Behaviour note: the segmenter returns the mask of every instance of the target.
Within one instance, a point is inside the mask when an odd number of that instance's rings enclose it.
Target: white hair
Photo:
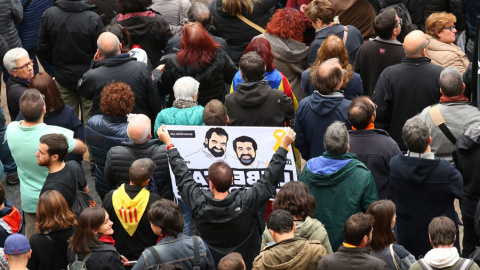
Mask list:
[[[175,98],[178,100],[193,100],[193,98],[197,93],[198,95],[199,82],[194,79],[194,78],[186,76],[181,78],[176,81],[173,87],[174,95],[175,93]]]
[[[24,49],[19,47],[20,48],[14,48],[8,51],[5,55],[3,59],[3,63],[6,69],[10,71],[11,70],[15,68],[16,68],[16,62],[20,59],[26,56],[28,56],[28,52]]]

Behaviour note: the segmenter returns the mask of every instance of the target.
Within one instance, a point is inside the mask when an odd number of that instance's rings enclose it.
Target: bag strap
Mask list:
[[[347,27],[348,26],[343,26],[344,31],[343,40],[344,44],[346,44],[348,35],[348,31],[349,31]]]
[[[392,257],[393,261],[395,265],[395,267],[397,270],[401,270],[400,266],[398,264],[397,260],[396,260],[393,248],[393,244],[391,244],[389,248],[390,249],[390,253]]]
[[[23,10],[25,11],[28,6],[29,6],[32,1],[33,0],[28,0],[25,4],[24,6],[23,4]]]
[[[192,236],[192,238],[194,246],[194,270],[200,270],[200,263],[199,246],[198,237],[196,236]]]
[[[471,265],[475,262],[474,261],[469,259],[463,258],[462,257],[462,261],[457,268],[457,270],[465,270],[470,269]]]
[[[51,242],[56,243],[55,248],[59,249],[57,248],[60,247],[61,247],[60,243],[52,238],[52,237],[47,234],[42,234],[47,237],[47,240],[48,238]],[[64,253],[66,259],[67,257],[67,250],[63,250],[62,253]],[[58,244],[58,247],[57,246]]]
[[[434,106],[432,106],[429,110],[429,112],[434,123],[443,133],[448,139],[451,143],[455,145],[457,140],[456,139],[446,125],[446,122],[442,115],[438,104]]]
[[[179,21],[178,20],[179,25],[183,26],[184,25],[183,14],[183,0],[178,0],[178,7],[179,7],[178,11]]]
[[[419,261],[418,259],[419,264],[421,265],[424,270],[433,270],[433,268],[429,265],[426,263],[425,263],[424,259],[420,259]]]
[[[146,249],[150,252],[154,259],[157,264],[160,264],[161,263],[161,259],[157,251],[154,247],[155,246],[153,246]]]
[[[265,29],[264,29],[253,22],[245,17],[241,14],[237,14],[236,16],[244,22],[261,33],[264,34],[266,32]]]
[[[89,253],[88,253],[82,261],[82,262],[86,263],[86,262],[90,257],[93,253],[91,252]]]

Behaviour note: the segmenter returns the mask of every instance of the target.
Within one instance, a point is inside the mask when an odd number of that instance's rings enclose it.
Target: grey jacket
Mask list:
[[[440,103],[438,105],[448,128],[454,137],[457,138],[472,124],[480,121],[480,113],[478,109],[466,102],[450,102],[448,103]],[[435,126],[429,111],[431,107],[437,105],[433,105],[425,108],[420,115],[426,122],[432,126],[431,131],[431,136],[432,140],[431,147],[432,151],[435,155],[452,163],[452,153],[455,149],[455,145],[451,143],[439,128]]]
[[[184,23],[186,23],[188,19],[187,14],[191,4],[189,0],[153,0],[153,3],[150,8],[156,12],[160,13],[162,15],[169,25],[172,33],[175,36],[180,36]],[[182,5],[182,16],[183,17],[179,18],[179,2],[181,1]]]
[[[4,37],[10,49],[23,46],[22,45],[16,29],[15,24],[21,22],[23,18],[23,8],[19,0],[0,0],[0,35]]]

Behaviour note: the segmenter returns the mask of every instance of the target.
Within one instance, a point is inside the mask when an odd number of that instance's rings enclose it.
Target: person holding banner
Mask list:
[[[163,124],[157,132],[158,137],[167,145],[170,165],[173,172],[180,195],[192,211],[193,215],[198,221],[198,229],[200,234],[210,250],[216,264],[226,255],[231,252],[238,252],[243,256],[247,269],[251,269],[254,258],[259,252],[260,248],[259,221],[256,212],[263,205],[275,194],[277,184],[284,179],[284,169],[286,164],[288,147],[294,141],[295,133],[289,127],[281,140],[280,146],[272,158],[267,169],[260,179],[248,189],[241,188],[229,191],[233,181],[233,172],[230,166],[224,162],[215,162],[209,167],[208,177],[211,194],[204,193],[198,186],[183,159],[173,144],[170,135]]]

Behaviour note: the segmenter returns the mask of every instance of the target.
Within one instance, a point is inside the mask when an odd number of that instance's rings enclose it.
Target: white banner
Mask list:
[[[248,188],[260,178],[273,155],[280,145],[280,142],[285,132],[286,128],[267,127],[223,127],[201,126],[166,126],[167,129],[172,139],[172,142],[178,150],[192,173],[194,179],[200,187],[208,189],[208,169],[211,164],[218,161],[223,161],[229,164],[233,171],[233,184],[230,190],[242,187]],[[294,160],[293,153],[290,145],[287,157],[287,161],[284,172],[284,182],[280,182],[280,186],[277,190],[287,182],[297,180],[297,173]],[[174,176],[170,169],[174,194],[179,198]]]

